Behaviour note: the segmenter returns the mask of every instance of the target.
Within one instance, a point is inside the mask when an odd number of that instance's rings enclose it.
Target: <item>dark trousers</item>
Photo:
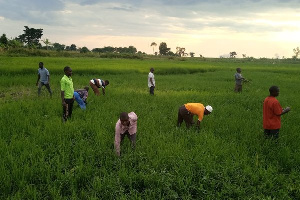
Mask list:
[[[132,149],[133,148],[135,148],[136,138],[136,133],[135,133],[131,135],[130,135],[128,131],[126,131],[122,134],[121,135],[121,142],[120,140],[121,144],[124,139],[126,135],[127,136],[131,142]]]
[[[235,92],[242,92],[242,85],[237,85],[236,83],[235,88]]]
[[[178,112],[178,117],[177,126],[180,126],[182,124],[183,120],[185,121],[187,129],[188,128],[193,124],[193,114],[188,111],[183,104],[179,109]]]
[[[279,130],[281,129],[264,129],[265,138],[270,139],[277,139],[279,136]]]
[[[51,97],[52,95],[52,93],[49,82],[48,84],[44,84],[43,82],[39,82],[38,87],[38,96],[40,96],[41,92],[41,91],[42,86],[45,86],[50,94]]]
[[[64,99],[65,103],[66,101],[66,106],[63,106],[63,120],[66,121],[67,121],[68,118],[71,118],[72,114],[73,105],[74,101],[73,97],[72,99]]]
[[[150,89],[150,94],[153,95],[154,95],[154,92],[155,86],[151,86]]]

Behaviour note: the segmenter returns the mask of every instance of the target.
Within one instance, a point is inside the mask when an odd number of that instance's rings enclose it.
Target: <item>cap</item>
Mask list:
[[[213,110],[213,108],[209,105],[208,105],[204,108],[211,113]]]

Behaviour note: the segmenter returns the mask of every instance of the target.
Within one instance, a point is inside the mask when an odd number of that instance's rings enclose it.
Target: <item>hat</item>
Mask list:
[[[209,105],[208,105],[204,108],[211,113],[213,110],[213,108]]]

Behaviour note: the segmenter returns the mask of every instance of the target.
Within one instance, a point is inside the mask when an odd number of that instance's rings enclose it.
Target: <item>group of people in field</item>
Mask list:
[[[290,107],[283,109],[282,108],[279,102],[276,98],[279,94],[279,87],[275,86],[271,86],[269,90],[270,94],[269,96],[265,98],[263,106],[263,126],[266,139],[267,138],[278,138],[281,125],[281,115],[290,112]],[[72,78],[72,70],[68,65],[64,69],[65,74],[60,81],[61,91],[61,98],[63,110],[63,114],[62,118],[64,123],[72,116],[73,104],[75,100],[81,109],[86,109],[89,87],[87,86],[82,89],[74,90]],[[133,112],[128,113],[123,111],[120,115],[115,127],[115,140],[114,142],[116,153],[120,157],[120,145],[126,135],[131,142],[132,148],[135,148],[137,129],[137,115]],[[177,126],[180,127],[184,120],[187,128],[189,128],[194,124],[193,116],[197,114],[198,118],[196,125],[198,132],[200,129],[200,125],[203,119],[204,115],[208,115],[212,113],[213,109],[209,104],[205,106],[201,103],[187,103],[179,107],[178,113]],[[48,70],[44,66],[43,62],[39,62],[38,77],[36,84],[38,87],[38,95],[40,96],[42,86],[46,86],[51,98],[52,96],[52,91],[50,87],[50,75]],[[100,96],[100,87],[104,96],[105,94],[105,89],[109,82],[108,80],[92,79],[89,84],[95,95]],[[234,91],[238,93],[242,91],[242,82],[248,81],[241,75],[241,68],[237,68],[235,76],[235,86]],[[150,68],[150,71],[148,75],[148,86],[150,95],[154,95],[155,85],[154,68]]]

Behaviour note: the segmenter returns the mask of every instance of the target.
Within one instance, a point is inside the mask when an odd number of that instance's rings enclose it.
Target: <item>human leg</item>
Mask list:
[[[178,111],[178,115],[177,126],[180,127],[183,121],[183,118],[180,111],[182,107],[183,106],[181,106]]]
[[[73,104],[74,101],[73,98],[71,99],[65,99],[66,104],[67,105],[63,107],[63,117],[66,122],[67,118],[71,118],[72,114]]]
[[[136,141],[136,133],[135,133],[131,135],[127,132],[127,136],[131,142],[131,146],[134,150],[135,147]]]
[[[79,105],[81,109],[85,110],[86,108],[86,106],[84,102],[80,97],[80,95],[76,92],[74,92],[74,96],[76,101]]]
[[[281,129],[266,129],[264,130],[265,136],[265,138],[268,139],[277,139],[279,136],[279,130]]]
[[[186,127],[189,128],[193,122],[193,115],[191,115],[191,113],[186,109],[184,105],[180,107],[179,111],[182,117],[186,124]]]
[[[52,93],[49,82],[48,84],[44,84],[48,91],[50,95],[50,97],[52,97]]]
[[[43,85],[43,84],[44,83],[40,82],[38,84],[38,95],[39,97],[41,93],[41,89]]]
[[[95,95],[99,96],[100,94],[100,92],[97,86],[90,81],[90,83],[89,83],[94,92]]]
[[[150,94],[153,95],[154,95],[154,91],[155,87],[153,86],[151,86],[150,89]]]

